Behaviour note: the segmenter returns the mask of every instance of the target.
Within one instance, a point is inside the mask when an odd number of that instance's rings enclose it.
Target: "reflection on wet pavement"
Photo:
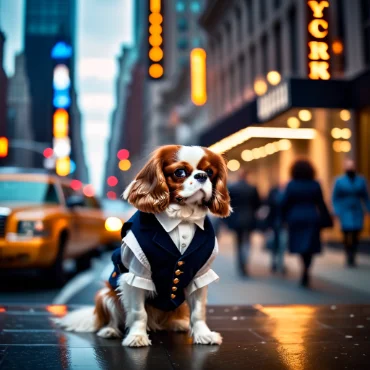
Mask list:
[[[221,332],[225,342],[220,346],[193,346],[188,336],[184,334],[160,332],[150,334],[153,344],[150,348],[131,349],[122,347],[120,340],[109,340],[100,338],[93,334],[81,334],[67,333],[55,327],[50,318],[56,315],[63,315],[68,307],[61,305],[47,306],[0,306],[0,369],[183,369],[292,369],[363,369],[368,368],[370,352],[370,305],[316,306],[297,305],[283,306],[212,306],[208,308],[208,321],[211,328]]]

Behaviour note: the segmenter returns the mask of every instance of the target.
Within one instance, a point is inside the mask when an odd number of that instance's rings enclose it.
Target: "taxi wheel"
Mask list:
[[[89,252],[79,257],[76,261],[76,268],[78,272],[81,272],[89,269],[91,266],[92,253],[90,252]]]
[[[66,275],[63,266],[63,255],[67,240],[67,235],[66,233],[62,233],[60,237],[59,242],[58,252],[55,260],[52,266],[47,269],[46,274],[47,278],[50,279],[50,282],[58,287],[62,286],[65,284],[66,280]]]

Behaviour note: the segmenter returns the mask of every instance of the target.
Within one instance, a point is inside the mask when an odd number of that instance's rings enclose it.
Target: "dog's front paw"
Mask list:
[[[212,344],[220,345],[222,342],[222,336],[217,332],[207,331],[209,332],[201,332],[193,333],[193,343],[196,344],[207,344],[214,345]]]
[[[122,343],[123,346],[132,347],[143,347],[151,345],[151,341],[148,336],[147,334],[128,334],[124,339]]]
[[[116,328],[110,327],[104,327],[98,331],[97,334],[99,336],[103,338],[117,338],[121,337],[121,333]]]

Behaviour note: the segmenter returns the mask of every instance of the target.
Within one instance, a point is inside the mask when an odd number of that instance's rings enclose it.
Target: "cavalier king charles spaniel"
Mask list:
[[[126,346],[135,347],[147,346],[151,344],[147,331],[156,330],[189,331],[194,343],[203,344],[221,344],[222,338],[219,333],[211,331],[206,323],[207,286],[218,279],[217,275],[210,267],[218,251],[217,240],[210,221],[207,215],[208,211],[218,217],[226,217],[231,213],[230,199],[226,184],[227,178],[227,167],[224,158],[204,147],[192,146],[169,145],[161,147],[154,152],[150,159],[123,193],[123,197],[138,210],[135,215],[124,224],[122,231],[122,246],[113,253],[112,259],[114,268],[106,287],[97,292],[95,307],[84,308],[68,313],[65,317],[55,320],[64,330],[79,332],[97,332],[97,335],[106,338],[117,338],[124,337],[122,344]]]

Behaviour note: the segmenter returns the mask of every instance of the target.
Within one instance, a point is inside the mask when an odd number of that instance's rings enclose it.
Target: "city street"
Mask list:
[[[242,278],[237,275],[234,266],[234,245],[233,235],[223,231],[219,239],[220,253],[213,266],[215,271],[220,277],[220,281],[210,286],[208,304],[213,305],[242,305],[265,304],[327,304],[370,303],[370,287],[368,283],[370,278],[370,257],[363,254],[359,256],[357,269],[349,269],[344,266],[344,255],[340,249],[336,250],[325,248],[324,253],[315,260],[313,271],[312,289],[303,289],[298,284],[299,266],[296,256],[287,256],[286,263],[288,271],[286,276],[278,275],[271,275],[269,267],[269,253],[263,250],[261,235],[253,235],[253,245],[250,260],[250,277]],[[69,281],[62,289],[48,289],[46,283],[36,277],[25,275],[2,284],[0,296],[0,302],[12,304],[24,303],[57,304],[78,304],[87,305],[93,303],[95,293],[103,284],[111,272],[110,252],[106,252],[99,259],[95,259],[91,269],[73,277]]]

